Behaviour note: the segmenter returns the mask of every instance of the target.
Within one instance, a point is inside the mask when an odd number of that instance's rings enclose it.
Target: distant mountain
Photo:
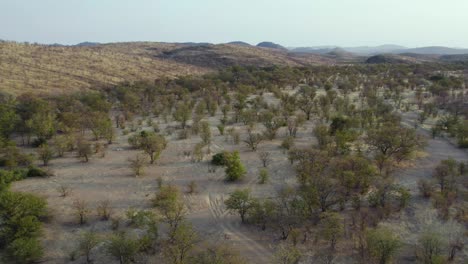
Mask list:
[[[85,47],[96,46],[101,44],[102,43],[94,42],[82,42],[75,45],[76,46]]]
[[[262,42],[255,45],[258,47],[269,48],[283,50],[287,50],[286,48],[278,44],[271,42]]]
[[[445,55],[447,55],[468,54],[468,49],[462,49],[452,48],[440,46],[430,46],[426,47],[412,48],[408,49],[396,50],[392,51],[392,53],[398,53],[396,54],[403,53],[426,54]]]
[[[397,45],[389,44],[384,44],[386,45],[374,46],[370,46],[350,47],[345,47],[344,49],[350,52],[360,54],[373,54],[386,53],[390,53],[396,50],[401,50],[406,49],[406,47]]]
[[[252,46],[251,44],[241,41],[234,41],[226,43],[229,44],[236,45],[247,46]]]
[[[464,49],[452,48],[440,46],[433,46],[414,48],[409,48],[397,45],[388,44],[373,47],[372,46],[350,47],[341,47],[342,50],[356,54],[363,55],[393,54],[416,54],[439,55],[447,55],[468,54],[468,49]],[[291,52],[303,53],[326,54],[331,52],[338,47],[329,46],[331,47],[324,46],[319,47],[306,47],[292,48]]]
[[[357,54],[364,55],[369,55],[385,53],[391,53],[396,50],[402,50],[406,48],[398,45],[392,45],[388,44],[384,45],[372,47],[367,46],[353,47],[342,47],[342,48],[335,46],[327,46],[307,47],[303,47],[295,48],[291,49],[291,52],[308,53],[322,54],[326,54],[332,52],[338,48],[344,51]]]

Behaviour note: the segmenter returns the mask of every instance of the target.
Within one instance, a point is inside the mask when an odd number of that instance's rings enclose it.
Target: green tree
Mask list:
[[[227,210],[238,213],[240,215],[242,223],[245,223],[247,213],[249,212],[253,205],[254,201],[250,194],[250,191],[247,189],[240,189],[242,190],[237,190],[230,194],[229,198],[224,202],[226,206]]]
[[[0,135],[6,139],[8,139],[10,135],[14,132],[16,125],[19,121],[19,117],[16,113],[14,107],[14,101],[10,100],[6,102],[0,102]]]
[[[320,220],[321,230],[320,232],[323,238],[330,241],[330,247],[333,252],[335,250],[336,244],[339,238],[343,235],[344,231],[343,219],[338,213],[332,212],[325,212],[320,215]]]
[[[43,249],[38,239],[34,237],[20,237],[15,239],[7,246],[6,251],[8,258],[13,262],[11,263],[26,264],[33,263],[39,261],[43,254]]]
[[[226,180],[229,181],[237,181],[243,179],[246,173],[246,170],[244,166],[241,162],[240,160],[239,153],[236,151],[233,152],[225,155],[225,164],[226,168],[225,170],[226,176]]]
[[[120,264],[124,264],[128,263],[133,262],[134,259],[139,250],[139,245],[138,240],[127,236],[125,232],[120,232],[113,235],[108,242],[106,248],[107,253],[111,256],[118,260]]]
[[[170,263],[177,264],[182,264],[189,263],[189,254],[195,245],[197,241],[197,235],[191,224],[183,222],[175,229],[169,241],[168,241],[164,250],[164,254],[169,261],[170,259]]]
[[[192,109],[191,108],[187,102],[182,102],[177,105],[174,113],[173,114],[174,120],[175,120],[181,123],[182,128],[183,130],[186,126],[187,122],[190,118]]]
[[[37,151],[39,159],[42,161],[44,166],[48,166],[49,162],[53,157],[54,153],[52,149],[53,148],[50,148],[48,144],[42,144],[38,149]]]
[[[98,235],[94,232],[84,232],[80,237],[78,243],[78,250],[80,253],[86,257],[86,261],[87,263],[91,263],[92,262],[91,257],[91,253],[94,248],[100,243],[100,239]]]
[[[299,250],[295,247],[289,246],[291,247],[284,246],[280,246],[278,250],[276,250],[276,252],[273,257],[273,263],[276,264],[298,264],[301,258],[301,254]]]
[[[143,131],[140,135],[140,148],[148,154],[150,158],[150,163],[153,164],[159,157],[162,152],[166,147],[167,143],[166,139],[162,136],[153,132],[149,132],[143,133]]]
[[[400,249],[401,245],[400,239],[391,231],[387,229],[383,228],[378,228],[367,231],[367,243],[368,249],[371,255],[376,258],[379,264],[386,264],[390,262],[390,261],[398,251]]]

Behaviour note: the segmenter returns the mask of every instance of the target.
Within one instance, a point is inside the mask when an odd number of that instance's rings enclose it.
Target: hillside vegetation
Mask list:
[[[297,66],[321,63],[329,63],[333,61],[313,54],[307,55],[291,55],[284,51],[263,48],[224,44],[220,45],[199,45],[143,42],[119,43],[89,46],[54,46],[5,42],[0,42],[0,91],[17,95],[25,92],[42,93],[65,93],[117,84],[124,81],[151,80],[164,76],[171,78],[182,75],[200,75],[221,67],[236,65],[248,65],[263,66],[280,65]]]

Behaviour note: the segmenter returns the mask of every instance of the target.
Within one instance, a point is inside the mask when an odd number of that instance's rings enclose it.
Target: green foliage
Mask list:
[[[276,250],[276,251],[273,258],[273,263],[276,264],[298,264],[301,258],[301,254],[299,250],[295,247],[290,246],[288,247],[284,246],[280,246],[278,250]]]
[[[141,149],[150,156],[150,163],[153,164],[159,157],[163,150],[167,147],[167,143],[166,139],[162,136],[154,132],[142,131],[141,133],[131,136],[128,140],[129,144],[136,148]]]
[[[54,154],[54,151],[49,146],[46,142],[45,144],[40,145],[38,150],[37,151],[38,156],[41,161],[42,161],[44,166],[48,166],[49,161],[53,158]]]
[[[183,222],[176,227],[172,234],[171,239],[167,243],[164,248],[163,253],[170,263],[179,264],[188,264],[189,255],[194,246],[197,241],[197,235],[193,228],[191,224]]]
[[[401,243],[399,238],[391,231],[387,229],[383,228],[377,228],[368,231],[366,236],[368,249],[370,254],[381,264],[385,264],[390,262],[391,260],[396,254],[401,247]]]
[[[250,194],[250,191],[247,189],[240,189],[242,190],[237,190],[230,194],[229,198],[225,200],[224,204],[225,203],[227,210],[238,213],[240,215],[242,223],[244,223],[246,219],[247,214],[252,207],[254,201]]]
[[[19,117],[15,111],[14,106],[15,102],[11,99],[6,102],[2,102],[0,99],[0,138],[2,137],[6,139],[8,139],[10,135],[14,132],[15,128],[16,125],[19,120]]]
[[[226,152],[221,152],[212,156],[212,158],[211,162],[213,165],[220,166],[224,166],[226,163],[226,155],[228,155],[228,153]]]
[[[260,184],[264,184],[268,182],[269,178],[269,174],[267,169],[262,168],[261,170],[260,168],[259,175],[259,182]]]
[[[139,250],[139,244],[138,240],[130,237],[124,232],[119,233],[115,234],[111,237],[107,243],[106,248],[106,252],[111,256],[118,260],[120,264],[125,264],[133,262],[135,257]]]
[[[84,232],[80,237],[78,243],[78,250],[82,255],[86,256],[86,259],[87,263],[91,263],[91,252],[101,241],[100,237],[94,232]]]
[[[6,249],[6,253],[9,259],[15,263],[21,264],[25,264],[37,262],[43,255],[43,250],[41,245],[39,241],[36,237],[30,237],[26,236],[24,237],[20,237],[14,240],[9,243]]]
[[[41,233],[41,224],[39,220],[46,215],[46,204],[45,200],[30,194],[18,193],[14,193],[6,190],[0,191],[0,248],[6,245],[6,252],[8,257],[18,263],[30,263],[39,259],[42,255],[42,248],[38,240],[38,238]]]
[[[241,162],[240,160],[239,153],[235,151],[226,155],[225,156],[225,164],[226,168],[225,170],[226,176],[226,180],[231,182],[234,181],[242,180],[246,173],[246,170],[244,166]]]
[[[332,250],[334,250],[337,242],[344,232],[344,226],[342,217],[338,213],[332,212],[325,212],[320,215],[320,222],[321,228],[320,233],[322,237],[330,242],[330,246]]]

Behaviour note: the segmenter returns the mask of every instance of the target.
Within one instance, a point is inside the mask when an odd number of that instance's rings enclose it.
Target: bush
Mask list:
[[[240,160],[239,153],[236,151],[226,155],[226,163],[225,161],[226,169],[225,171],[226,175],[226,180],[229,181],[235,181],[240,180],[245,176],[246,172],[246,170],[244,166],[241,162]]]
[[[33,140],[31,144],[33,146],[31,147],[37,148],[44,144],[47,144],[47,140],[43,138],[37,138]]]
[[[29,177],[46,177],[50,176],[48,172],[44,170],[34,166],[30,166],[28,169],[26,176]]]
[[[6,250],[8,257],[15,263],[30,263],[38,261],[43,255],[43,250],[37,238],[33,237],[21,237],[12,241],[8,246]]]
[[[269,174],[267,170],[263,168],[261,170],[260,168],[259,175],[259,182],[260,184],[264,184],[268,182],[269,178]]]
[[[218,166],[222,166],[226,165],[226,152],[220,152],[222,153],[218,153],[212,156],[212,161],[210,162],[214,165]]]

